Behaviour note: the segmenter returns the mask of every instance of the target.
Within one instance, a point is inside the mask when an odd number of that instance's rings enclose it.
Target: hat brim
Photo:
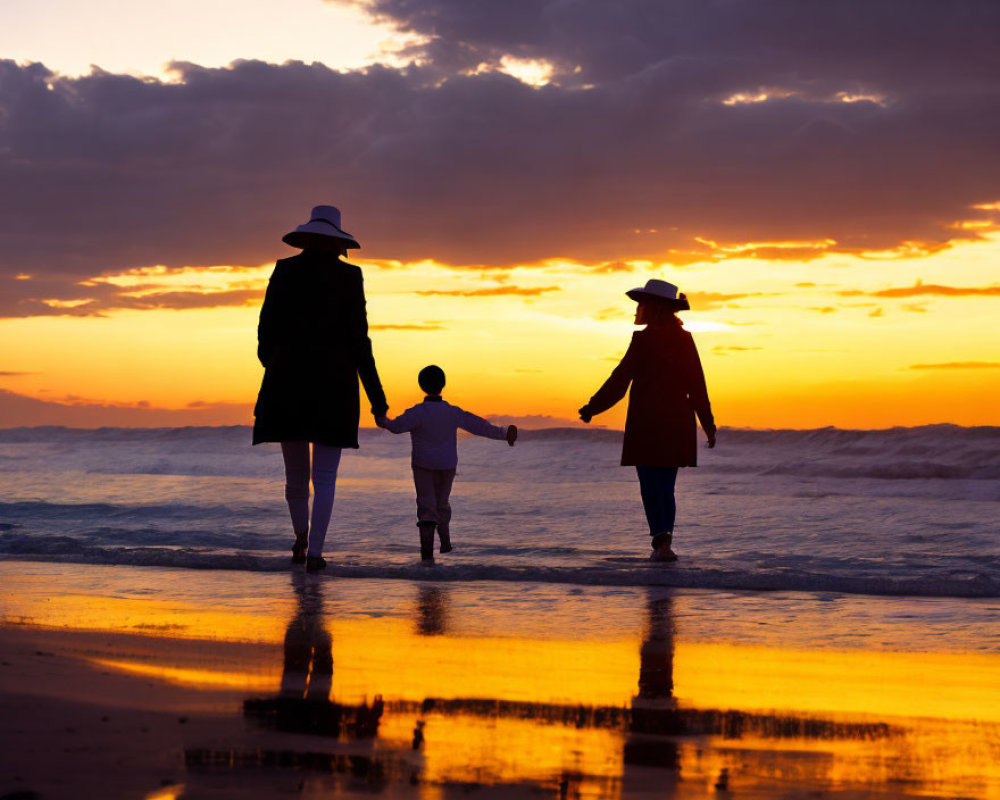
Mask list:
[[[675,311],[685,310],[689,310],[690,306],[686,296],[682,292],[677,299],[663,297],[663,296],[647,292],[640,289],[635,289],[626,292],[626,295],[635,302],[656,302],[664,305]]]
[[[348,235],[340,236],[323,233],[295,230],[282,237],[283,242],[293,247],[304,249],[311,247],[319,247],[336,243],[348,249],[360,249],[360,245],[354,238]]]

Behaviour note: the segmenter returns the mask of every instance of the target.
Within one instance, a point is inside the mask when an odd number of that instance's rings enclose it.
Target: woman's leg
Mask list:
[[[653,537],[668,530],[664,527],[667,523],[664,517],[664,505],[662,499],[661,481],[658,468],[637,465],[636,469],[639,481],[640,493],[651,536]]]
[[[310,478],[309,443],[304,441],[281,442],[281,448],[284,461],[286,481],[285,488],[285,496],[296,538],[303,540],[307,537],[309,528],[309,484]]]
[[[678,468],[671,467],[669,468],[659,468],[659,488],[661,504],[661,518],[663,526],[661,532],[673,532],[676,514],[675,486]]]
[[[640,491],[649,526],[654,560],[663,561],[674,561],[677,557],[671,548],[674,522],[676,509],[674,495],[677,468],[655,467],[640,467],[636,468],[640,483]]]
[[[313,557],[321,557],[334,502],[335,486],[341,453],[341,448],[314,443],[312,457],[312,477],[314,497],[309,536],[308,556]]]

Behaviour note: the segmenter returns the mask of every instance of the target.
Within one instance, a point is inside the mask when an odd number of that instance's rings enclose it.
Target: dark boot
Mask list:
[[[425,563],[434,563],[434,558],[433,547],[436,524],[432,522],[418,522],[420,540],[421,560]]]
[[[308,543],[308,532],[300,534],[296,534],[296,538],[292,548],[292,563],[299,564],[306,562],[306,558]]]
[[[664,532],[652,537],[651,544],[653,551],[649,559],[654,561],[667,562],[672,562],[677,560],[677,556],[672,549],[672,532]]]
[[[306,562],[306,572],[311,573],[319,572],[327,566],[327,562],[324,558],[316,556],[308,556]]]
[[[439,552],[443,554],[451,552],[453,548],[452,547],[449,528],[438,524],[438,534],[440,542]]]

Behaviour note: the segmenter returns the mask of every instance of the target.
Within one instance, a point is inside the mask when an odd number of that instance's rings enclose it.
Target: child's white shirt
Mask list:
[[[411,436],[413,466],[428,469],[452,470],[457,468],[457,430],[461,428],[475,435],[498,440],[506,439],[507,427],[494,425],[486,420],[438,398],[429,398],[407,410],[395,419],[386,419],[385,429],[397,434],[409,432]]]

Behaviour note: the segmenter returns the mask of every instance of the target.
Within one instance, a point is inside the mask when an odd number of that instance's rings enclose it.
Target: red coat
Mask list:
[[[692,336],[677,323],[635,331],[627,352],[606,382],[589,401],[587,408],[590,413],[598,414],[610,408],[622,399],[631,384],[621,463],[625,466],[685,467],[697,465],[696,412],[707,434],[715,434],[715,426],[702,367]]]

